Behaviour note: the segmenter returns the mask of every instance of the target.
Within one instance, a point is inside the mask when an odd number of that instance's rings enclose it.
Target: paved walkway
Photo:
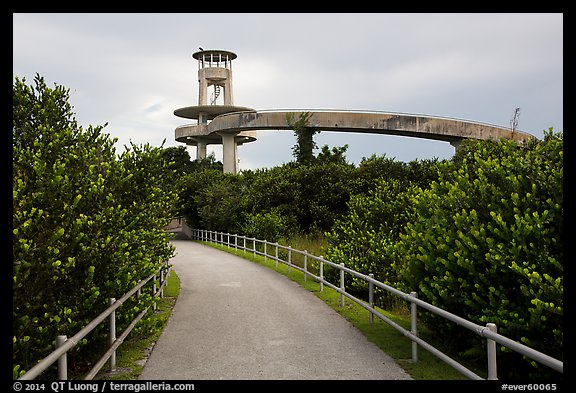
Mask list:
[[[187,240],[174,240],[176,255],[171,261],[181,281],[181,291],[168,324],[155,346],[139,379],[145,380],[162,379],[166,380],[243,379],[412,379],[392,359],[364,337],[359,331],[322,301],[281,274],[233,255]]]

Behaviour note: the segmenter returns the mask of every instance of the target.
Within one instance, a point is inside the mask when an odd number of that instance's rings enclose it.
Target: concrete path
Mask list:
[[[168,324],[155,346],[140,376],[142,380],[165,379],[191,380],[288,379],[412,379],[392,359],[364,337],[359,331],[322,301],[281,274],[233,255],[187,240],[174,240],[177,251],[171,262],[181,281],[181,291]]]

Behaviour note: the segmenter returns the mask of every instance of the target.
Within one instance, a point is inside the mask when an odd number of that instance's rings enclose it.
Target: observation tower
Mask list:
[[[175,116],[198,120],[197,124],[185,125],[175,128],[175,140],[197,147],[197,159],[205,158],[207,144],[222,144],[224,172],[237,173],[237,146],[249,142],[256,141],[256,130],[294,130],[287,120],[289,115],[307,114],[309,118],[307,128],[335,132],[385,134],[445,141],[457,148],[463,139],[481,139],[498,140],[502,138],[522,143],[535,137],[528,133],[509,128],[466,120],[433,116],[376,111],[332,110],[257,110],[233,105],[232,78],[232,62],[237,56],[233,52],[218,50],[202,50],[191,55],[198,61],[199,105],[181,108],[174,111]],[[212,95],[208,95],[212,86]]]
[[[208,144],[223,144],[223,156],[224,172],[237,173],[237,146],[256,140],[256,131],[225,131],[213,133],[208,132],[208,122],[221,115],[235,112],[254,111],[250,108],[233,105],[232,62],[238,56],[234,53],[222,50],[206,50],[202,49],[191,56],[198,61],[198,72],[199,92],[198,105],[180,108],[174,111],[174,115],[184,118],[197,120],[197,124],[190,124],[177,127],[175,131],[175,139],[188,145],[197,147],[197,159],[202,159],[206,157],[206,148]]]

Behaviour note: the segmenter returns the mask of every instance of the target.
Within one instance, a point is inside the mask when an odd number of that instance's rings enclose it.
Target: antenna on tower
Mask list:
[[[517,130],[520,113],[520,109],[519,107],[515,109],[511,120],[510,121],[511,128],[512,132],[516,131]]]

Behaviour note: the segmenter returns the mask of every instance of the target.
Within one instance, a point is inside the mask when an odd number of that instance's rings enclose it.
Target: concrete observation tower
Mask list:
[[[179,142],[197,146],[197,159],[206,157],[206,145],[211,144],[223,144],[223,160],[224,172],[237,173],[237,146],[249,142],[256,141],[256,130],[293,130],[287,120],[287,115],[309,114],[308,128],[325,131],[336,132],[394,135],[444,141],[448,142],[457,148],[463,139],[483,139],[498,140],[502,138],[522,143],[533,138],[531,134],[513,129],[466,120],[433,116],[377,111],[329,110],[257,110],[233,105],[232,82],[232,62],[237,56],[232,52],[217,50],[202,50],[191,55],[198,60],[199,105],[177,109],[174,114],[180,117],[199,120],[197,124],[185,125],[175,128],[175,139]],[[214,93],[208,98],[211,85]]]
[[[202,159],[206,157],[206,148],[208,144],[223,144],[223,156],[224,172],[237,173],[237,146],[249,142],[256,141],[256,131],[225,131],[213,133],[208,133],[208,122],[221,115],[235,112],[252,111],[254,109],[233,105],[232,62],[238,56],[232,52],[220,50],[200,50],[191,56],[198,61],[199,105],[180,108],[175,110],[174,114],[179,117],[197,120],[197,124],[184,125],[176,128],[175,133],[175,139],[188,145],[197,147],[197,159]]]

